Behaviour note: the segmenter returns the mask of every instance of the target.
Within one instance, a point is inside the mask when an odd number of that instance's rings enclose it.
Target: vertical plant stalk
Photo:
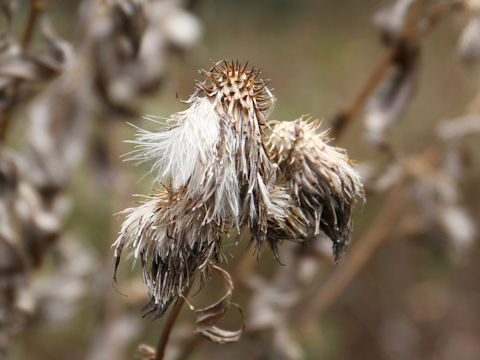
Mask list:
[[[344,130],[351,121],[353,117],[376,88],[393,62],[398,51],[398,46],[393,46],[386,50],[386,52],[381,56],[373,70],[362,87],[349,105],[348,105],[335,116],[333,120],[332,132],[334,137],[338,139],[340,137]]]
[[[177,302],[170,312],[163,329],[157,345],[156,351],[155,360],[163,360],[165,355],[166,348],[174,325],[185,301],[185,299],[188,295],[191,285],[184,290],[183,295],[178,298]]]
[[[406,200],[405,188],[402,183],[397,188],[392,191],[379,212],[380,214],[365,235],[358,241],[356,246],[346,255],[342,262],[328,279],[326,283],[314,294],[309,295],[310,300],[306,301],[307,305],[302,307],[301,312],[299,326],[303,333],[307,333],[312,329],[313,321],[317,321],[320,316],[334,303],[356,276],[361,271],[378,247],[389,238],[397,223],[405,206]]]
[[[233,283],[237,289],[239,287],[244,283],[246,277],[253,269],[257,263],[257,258],[254,251],[253,252],[249,250],[242,254],[241,258],[234,268],[232,278]],[[198,336],[193,332],[184,342],[180,354],[177,359],[182,360],[187,359],[201,344],[202,338]]]
[[[7,132],[9,122],[11,115],[12,108],[13,107],[9,106],[2,112],[0,112],[0,143],[1,143],[5,140]]]
[[[27,18],[26,26],[22,36],[21,45],[22,51],[25,52],[30,42],[34,32],[36,21],[43,7],[39,0],[30,0],[29,4],[29,8]]]
[[[408,42],[415,41],[426,34],[431,31],[441,18],[447,14],[449,10],[459,9],[466,0],[450,0],[434,5],[424,17],[421,17],[421,7],[419,6],[413,11],[406,24],[399,39],[392,43],[385,51],[379,59],[365,82],[349,104],[333,118],[332,132],[334,137],[338,139],[352,120],[355,115],[361,108],[365,102],[377,87],[402,49]],[[421,28],[419,24],[423,25]]]

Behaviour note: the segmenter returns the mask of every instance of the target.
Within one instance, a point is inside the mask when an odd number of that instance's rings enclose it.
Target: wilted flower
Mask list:
[[[144,280],[151,295],[151,302],[146,307],[159,318],[164,312],[175,298],[190,285],[191,277],[198,268],[204,273],[208,261],[218,261],[220,240],[220,233],[214,224],[203,224],[205,214],[201,211],[186,213],[187,198],[182,193],[172,194],[168,188],[160,193],[150,197],[148,201],[135,208],[126,210],[127,216],[121,231],[121,235],[117,241],[115,254],[117,265],[124,245],[132,247],[134,258],[140,258],[142,264]]]
[[[248,228],[258,252],[268,243],[278,259],[277,245],[283,240],[301,240],[317,235],[322,230],[335,241],[335,254],[337,258],[348,241],[351,229],[351,209],[356,197],[362,190],[358,176],[349,164],[344,152],[325,144],[325,134],[316,135],[316,128],[299,120],[293,123],[278,124],[268,138],[271,145],[269,153],[265,145],[266,114],[273,97],[261,79],[257,81],[260,71],[224,61],[223,65],[213,64],[211,71],[200,71],[207,80],[197,83],[197,90],[186,103],[191,104],[187,110],[173,114],[169,120],[174,124],[156,133],[140,129],[130,159],[138,162],[153,161],[151,170],[157,174],[156,180],[167,184],[160,193],[149,197],[139,207],[126,210],[128,214],[116,243],[115,260],[117,266],[125,245],[132,248],[134,258],[141,260],[146,284],[151,297],[150,310],[160,317],[177,297],[189,287],[195,271],[205,276],[209,262],[218,262],[221,254],[221,234],[229,235],[234,228],[240,233]],[[287,180],[284,184],[276,184],[278,164],[283,178]],[[304,172],[292,172],[293,179],[288,178],[291,166],[297,171],[300,165]]]
[[[208,260],[218,260],[220,233],[229,233],[232,227],[248,226],[259,250],[264,243],[267,233],[269,209],[267,184],[273,168],[263,145],[263,130],[266,124],[263,113],[268,94],[263,81],[257,79],[260,71],[225,62],[221,68],[214,64],[210,72],[201,71],[209,82],[198,83],[197,91],[187,102],[191,106],[186,110],[172,115],[171,120],[177,122],[166,130],[155,133],[140,130],[131,160],[142,161],[154,160],[152,170],[158,171],[157,179],[170,183],[170,187],[161,194],[150,198],[144,205],[132,210],[125,223],[116,245],[117,262],[125,242],[133,247],[135,258],[141,257],[145,276],[156,312],[160,316],[177,295],[187,287],[194,271]]]
[[[318,134],[320,124],[316,122],[307,122],[304,117],[291,122],[279,122],[273,123],[272,131],[269,137],[269,149],[272,160],[278,164],[281,177],[285,182],[298,206],[308,220],[309,227],[303,231],[308,234],[306,238],[312,238],[322,231],[333,241],[334,259],[338,260],[345,250],[349,243],[352,227],[352,209],[357,197],[363,197],[363,188],[358,174],[354,169],[344,150],[333,146],[329,145],[328,130]]]

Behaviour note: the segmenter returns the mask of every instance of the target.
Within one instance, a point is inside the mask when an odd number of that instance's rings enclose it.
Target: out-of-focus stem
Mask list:
[[[424,2],[420,3],[411,13],[407,21],[400,37],[388,47],[379,59],[363,85],[350,103],[333,118],[332,132],[335,138],[339,138],[357,113],[362,107],[365,102],[377,87],[384,76],[394,62],[397,56],[408,42],[414,42],[424,35],[429,32],[448,11],[461,7],[465,0],[449,0],[435,5],[422,17],[421,15]]]
[[[166,349],[171,332],[180,312],[183,305],[185,301],[185,299],[188,294],[190,287],[189,287],[183,292],[183,296],[179,297],[177,302],[171,311],[167,319],[159,340],[157,346],[155,360],[163,360],[164,358]]]
[[[11,107],[7,107],[3,112],[0,112],[0,144],[6,137],[6,135],[10,118],[11,116]]]
[[[39,14],[42,10],[41,4],[39,0],[30,0],[29,7],[25,29],[22,36],[21,45],[22,51],[25,52],[32,37],[37,19]]]
[[[404,208],[406,197],[404,185],[399,185],[397,188],[393,189],[381,209],[377,218],[365,235],[357,243],[344,258],[333,273],[324,284],[313,296],[309,296],[310,299],[307,304],[303,306],[301,311],[300,326],[303,332],[307,331],[312,328],[313,322],[318,320],[321,315],[333,304],[344,291],[354,278],[362,269],[380,245],[387,240],[394,229]]]
[[[386,50],[377,63],[373,70],[360,90],[349,105],[348,105],[334,117],[332,129],[333,136],[338,139],[341,135],[346,127],[357,112],[375,89],[392,63],[398,51],[397,47],[391,47]]]

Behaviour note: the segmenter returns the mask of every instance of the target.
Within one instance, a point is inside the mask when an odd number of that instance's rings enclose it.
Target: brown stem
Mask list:
[[[22,37],[21,46],[23,52],[25,52],[32,37],[34,30],[37,18],[42,9],[41,4],[39,0],[30,0],[29,5],[29,9],[27,17],[27,21],[25,29]]]
[[[409,42],[414,42],[430,31],[449,10],[459,8],[466,1],[462,0],[454,0],[440,3],[433,7],[426,13],[424,17],[420,17],[424,4],[422,3],[413,9],[407,21],[400,37],[390,45],[379,59],[363,85],[350,103],[333,118],[332,130],[334,137],[338,139],[352,120],[355,115],[361,108],[365,102],[377,87],[390,67],[394,62],[397,56]]]
[[[243,284],[246,277],[251,271],[255,266],[257,262],[257,258],[254,253],[250,250],[245,252],[240,260],[235,266],[232,276],[232,280],[237,288]],[[178,360],[183,360],[188,358],[197,348],[201,343],[201,338],[193,334],[184,342],[182,347],[183,349],[179,356],[178,355]]]
[[[326,283],[312,297],[310,294],[307,306],[303,306],[301,313],[300,327],[304,332],[310,330],[314,321],[316,321],[338,298],[344,291],[354,278],[362,269],[380,245],[387,240],[392,232],[394,227],[398,222],[405,205],[405,190],[402,184],[392,191],[379,212],[379,215],[368,231],[352,250],[346,255],[342,262],[328,279]]]
[[[190,289],[190,286],[183,291],[183,296],[179,297],[177,302],[171,311],[167,319],[158,342],[156,351],[155,360],[163,360],[164,358],[167,345],[171,332],[176,321]]]
[[[338,139],[341,135],[346,127],[350,122],[353,117],[377,86],[389,68],[395,58],[398,50],[398,46],[388,48],[379,60],[373,70],[360,90],[349,105],[348,105],[334,117],[332,129],[333,136]]]

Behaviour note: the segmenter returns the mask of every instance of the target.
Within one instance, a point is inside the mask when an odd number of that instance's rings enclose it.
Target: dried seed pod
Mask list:
[[[280,204],[271,203],[269,190],[272,186],[274,170],[263,145],[263,130],[266,125],[265,112],[271,97],[262,80],[257,80],[260,71],[224,61],[222,66],[214,64],[211,70],[201,72],[208,80],[197,84],[197,90],[187,102],[190,106],[187,110],[174,114],[170,119],[174,124],[158,132],[150,132],[140,129],[136,140],[131,142],[137,145],[129,159],[139,162],[153,161],[152,170],[157,173],[157,179],[170,184],[170,188],[158,195],[153,196],[144,204],[134,209],[127,210],[128,215],[118,239],[115,244],[117,265],[124,245],[132,247],[135,258],[141,257],[145,281],[152,297],[151,310],[160,317],[168,306],[189,284],[190,278],[198,268],[204,269],[204,263],[218,261],[221,233],[228,233],[234,228],[241,229],[248,226],[258,250],[266,243],[269,221],[286,216]]]
[[[158,194],[150,196],[147,201],[135,208],[124,210],[128,214],[122,228],[119,237],[115,243],[115,272],[125,245],[132,248],[134,258],[141,260],[144,278],[151,300],[145,307],[147,314],[153,314],[157,317],[161,317],[168,307],[190,284],[193,275],[198,269],[205,276],[208,261],[218,261],[220,241],[220,233],[214,224],[201,224],[204,220],[201,212],[191,212],[185,216],[185,207],[188,203],[185,197],[185,193],[172,194],[171,189],[166,188]]]
[[[272,131],[268,139],[268,146],[271,159],[278,164],[280,174],[290,191],[293,197],[310,224],[307,237],[311,238],[317,235],[322,231],[332,240],[334,256],[337,261],[344,252],[349,243],[352,226],[352,209],[357,197],[363,197],[363,188],[358,174],[354,169],[344,150],[328,145],[328,130],[318,134],[319,122],[307,122],[304,117],[291,122],[272,122]]]
[[[139,162],[154,161],[152,170],[157,172],[157,179],[171,183],[173,190],[184,189],[190,201],[186,210],[190,212],[205,206],[207,224],[212,221],[223,229],[231,225],[236,227],[249,226],[259,250],[265,242],[267,230],[267,216],[268,210],[262,196],[271,175],[274,171],[263,145],[263,132],[266,124],[265,113],[272,97],[262,80],[257,80],[260,71],[224,61],[222,66],[214,64],[210,71],[200,71],[208,80],[197,83],[198,89],[187,102],[191,106],[186,110],[172,115],[170,120],[176,123],[160,132],[140,131],[136,141],[131,141],[138,146],[131,154],[131,159]]]

